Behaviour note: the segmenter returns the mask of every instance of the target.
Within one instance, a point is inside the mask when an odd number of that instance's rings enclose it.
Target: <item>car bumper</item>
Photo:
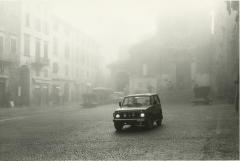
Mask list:
[[[145,118],[140,118],[138,119],[113,119],[113,122],[116,123],[121,123],[127,125],[144,125],[146,120]]]

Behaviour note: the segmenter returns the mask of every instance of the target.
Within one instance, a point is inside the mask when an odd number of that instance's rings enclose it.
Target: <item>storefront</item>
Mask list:
[[[7,97],[6,90],[6,78],[4,77],[0,77],[0,107],[2,107],[6,105],[7,98],[5,97]]]
[[[37,105],[48,105],[50,101],[49,95],[50,96],[49,92],[50,84],[50,80],[45,80],[33,78],[32,93],[32,104]]]

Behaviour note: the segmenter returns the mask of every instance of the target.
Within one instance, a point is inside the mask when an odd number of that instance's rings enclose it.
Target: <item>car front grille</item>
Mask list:
[[[139,118],[140,117],[140,113],[134,112],[123,112],[121,113],[120,114],[120,118],[126,119],[130,119]]]

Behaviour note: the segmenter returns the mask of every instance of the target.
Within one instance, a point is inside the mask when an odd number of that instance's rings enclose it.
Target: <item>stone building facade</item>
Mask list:
[[[1,105],[12,99],[18,105],[44,105],[52,103],[60,103],[76,101],[80,100],[82,94],[89,91],[94,85],[97,73],[100,69],[99,64],[99,52],[96,44],[93,40],[65,22],[52,14],[48,5],[42,2],[28,2],[2,1],[0,5],[0,68],[0,88]]]
[[[211,73],[213,77],[212,82],[214,88],[216,92],[217,97],[226,99],[232,103],[235,98],[236,92],[239,90],[237,84],[235,83],[239,81],[239,1],[227,1],[220,3],[215,3],[212,8],[213,17],[212,40],[212,44],[214,52],[213,56],[215,61],[214,64],[215,64],[212,68],[212,73]]]
[[[159,30],[154,36],[135,45],[129,49],[129,59],[119,65],[116,63],[110,66],[113,74],[113,80],[120,80],[123,74],[118,75],[119,72],[123,73],[125,72],[129,81],[124,81],[129,89],[131,89],[130,85],[136,86],[133,82],[135,79],[136,84],[145,77],[157,79],[157,88],[162,93],[166,90],[166,96],[169,92],[172,98],[176,93],[181,97],[183,96],[190,101],[193,96],[193,88],[195,85],[204,86],[209,86],[211,89],[211,97],[216,98],[233,98],[237,90],[234,82],[238,82],[239,68],[239,8],[238,10],[239,2],[237,1],[213,1],[212,6],[206,6],[206,10],[201,11],[199,18],[195,18],[192,14],[179,16],[175,15],[171,17],[171,15],[167,18],[166,22],[160,23],[164,25],[159,25]],[[148,68],[148,75],[143,77],[142,70],[144,63]]]
[[[18,56],[16,55],[19,55],[20,43],[19,37],[20,33],[20,28],[17,26],[20,26],[20,14],[19,3],[11,3],[2,1],[0,7],[0,106],[6,106],[7,104],[6,98],[7,99],[11,99],[16,98],[16,93],[12,93],[11,91],[16,91],[18,77],[18,73],[16,72],[20,61]]]

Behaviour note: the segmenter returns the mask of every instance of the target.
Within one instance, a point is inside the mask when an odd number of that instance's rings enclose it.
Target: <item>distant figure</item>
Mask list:
[[[5,95],[5,103],[7,107],[14,107],[14,103],[10,92],[8,90]]]

